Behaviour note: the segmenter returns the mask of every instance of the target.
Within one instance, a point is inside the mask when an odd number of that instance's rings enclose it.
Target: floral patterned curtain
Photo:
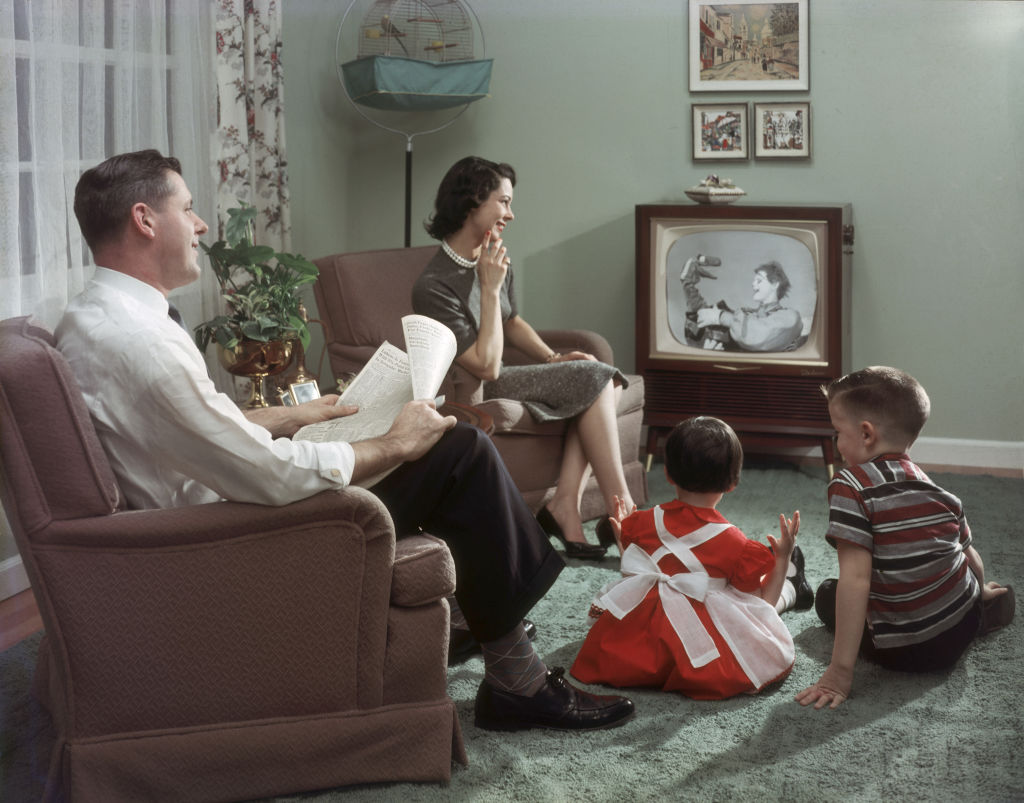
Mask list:
[[[290,250],[290,220],[283,104],[282,37],[281,3],[277,0],[218,0],[216,18],[217,79],[218,87],[218,127],[216,137],[216,160],[219,173],[217,208],[221,228],[228,209],[244,201],[257,207],[256,242],[286,251]]]

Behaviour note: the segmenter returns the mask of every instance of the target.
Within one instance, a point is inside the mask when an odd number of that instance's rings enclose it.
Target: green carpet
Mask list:
[[[623,727],[585,735],[542,731],[501,734],[477,730],[472,723],[473,698],[483,673],[479,657],[449,669],[449,690],[458,708],[471,765],[455,768],[449,786],[403,784],[353,788],[287,798],[305,801],[622,801],[626,800],[767,801],[1006,801],[1024,799],[1024,739],[1022,723],[1024,636],[1019,622],[976,643],[950,672],[920,676],[899,674],[859,664],[852,698],[836,711],[803,709],[792,696],[818,678],[830,656],[831,638],[811,611],[783,615],[796,641],[796,665],[788,680],[765,694],[709,703],[657,691],[632,690],[638,715]],[[776,526],[778,513],[801,509],[801,544],[811,586],[836,573],[835,553],[822,538],[826,522],[824,470],[763,461],[748,464],[738,489],[725,497],[720,509],[733,523],[760,540]],[[39,798],[52,732],[28,692],[36,639],[31,639],[1,654],[0,797],[11,803]],[[1024,588],[1024,480],[935,473],[934,479],[962,498],[989,578]],[[570,666],[585,634],[587,609],[594,591],[617,574],[617,557],[598,564],[573,561],[531,615],[538,627],[537,647],[549,665]],[[652,503],[669,498],[660,463],[650,473]]]

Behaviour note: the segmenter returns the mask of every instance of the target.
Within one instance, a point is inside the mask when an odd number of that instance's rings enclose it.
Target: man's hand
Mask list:
[[[320,398],[291,407],[277,406],[247,410],[243,412],[249,420],[267,429],[273,437],[290,437],[302,427],[311,424],[353,414],[357,411],[356,407],[348,405],[336,406],[338,394],[328,394]]]
[[[398,454],[403,462],[417,459],[425,454],[441,437],[444,433],[455,426],[456,420],[454,416],[441,416],[437,411],[432,401],[414,401],[406,404],[393,423],[389,431],[382,437],[386,440],[390,440],[398,446]]]
[[[415,460],[422,456],[441,438],[444,433],[456,425],[455,416],[441,416],[435,408],[433,401],[412,401],[404,406],[387,433],[380,437],[353,443],[352,447],[355,455],[355,465],[352,477],[353,484],[373,477],[404,462]]]
[[[815,709],[820,709],[828,705],[831,709],[835,709],[848,698],[852,685],[852,672],[847,672],[837,669],[830,665],[823,674],[818,682],[800,692],[795,695],[795,700],[804,706],[813,704]]]

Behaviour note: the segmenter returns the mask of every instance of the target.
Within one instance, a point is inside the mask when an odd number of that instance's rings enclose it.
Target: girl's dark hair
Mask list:
[[[482,204],[500,185],[502,179],[508,179],[514,188],[516,181],[515,169],[505,163],[497,163],[471,155],[456,162],[448,171],[440,183],[434,205],[434,212],[425,224],[426,232],[435,239],[442,240],[460,229],[471,212]]]
[[[665,460],[667,472],[673,483],[683,490],[701,493],[723,493],[738,485],[743,461],[743,450],[737,435],[728,424],[714,417],[698,416],[683,421],[672,430],[665,445]]]
[[[127,224],[132,206],[140,201],[157,209],[173,190],[166,173],[171,171],[181,174],[180,162],[176,158],[164,156],[154,148],[117,155],[84,172],[75,187],[74,211],[87,244],[95,252],[96,248],[119,234]]]

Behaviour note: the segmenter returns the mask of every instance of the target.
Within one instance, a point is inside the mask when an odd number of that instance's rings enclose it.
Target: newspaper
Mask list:
[[[305,426],[295,433],[294,438],[318,442],[343,440],[352,443],[381,436],[387,432],[405,404],[414,400],[434,399],[440,407],[444,399],[435,397],[456,355],[456,339],[451,330],[442,323],[421,315],[408,315],[401,318],[406,352],[385,341],[341,395],[337,405],[356,405],[360,409],[355,414]]]

